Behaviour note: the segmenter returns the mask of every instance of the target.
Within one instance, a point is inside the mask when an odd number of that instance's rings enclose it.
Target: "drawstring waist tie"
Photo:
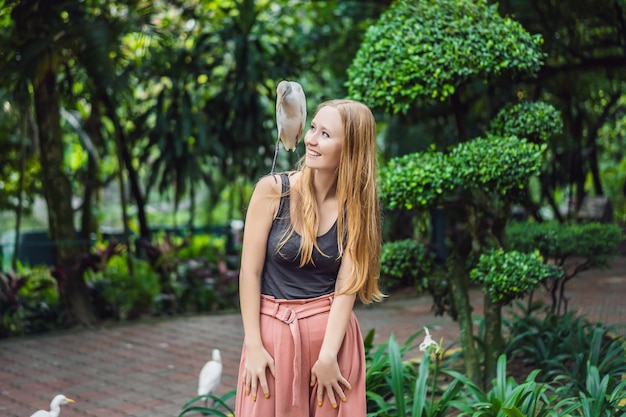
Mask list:
[[[289,326],[294,345],[294,352],[293,365],[294,377],[292,385],[293,399],[293,405],[299,404],[300,382],[301,341],[300,330],[298,320],[324,313],[329,313],[333,298],[333,293],[311,299],[297,300],[288,300],[276,299],[270,296],[265,295],[261,295],[260,313],[274,318]]]

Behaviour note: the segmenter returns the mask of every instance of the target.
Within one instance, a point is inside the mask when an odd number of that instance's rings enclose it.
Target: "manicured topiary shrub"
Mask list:
[[[555,135],[562,132],[563,124],[560,113],[555,107],[548,103],[542,102],[531,102],[525,101],[517,103],[509,103],[502,108],[491,122],[489,132],[494,135],[501,136],[507,136],[511,135],[525,138],[535,143],[539,143],[544,142]]]
[[[562,269],[554,265],[545,264],[539,252],[526,253],[515,251],[506,251],[499,249],[482,253],[476,266],[470,273],[470,278],[481,285],[484,292],[488,294],[492,302],[505,305],[516,299],[524,296],[537,287],[543,282],[550,279],[559,279],[562,275]]]
[[[620,244],[624,239],[624,233],[618,225],[593,222],[561,224],[557,222],[527,222],[523,223],[511,222],[506,229],[506,240],[508,248],[524,252],[531,252],[538,249],[544,258],[553,260],[557,263],[562,264],[570,258],[585,258],[585,268],[606,266],[608,261],[615,255]]]
[[[424,244],[412,239],[404,239],[383,244],[381,254],[381,277],[385,286],[389,289],[393,289],[401,287],[416,286],[421,291],[425,290],[428,284],[427,275],[431,270],[433,265],[434,255]]]
[[[448,99],[464,84],[473,79],[490,79],[536,73],[542,64],[544,54],[541,50],[542,37],[527,32],[520,23],[508,17],[499,16],[496,4],[490,5],[484,0],[412,0],[408,1],[395,1],[381,17],[378,23],[369,27],[361,46],[348,71],[349,80],[347,84],[350,96],[371,106],[385,109],[395,113],[405,113],[417,103]]]
[[[564,276],[560,279],[551,280],[547,285],[552,298],[551,313],[560,314],[567,312],[567,300],[565,296],[565,284],[580,272],[594,268],[607,267],[610,259],[616,255],[620,244],[624,239],[624,233],[618,225],[593,222],[561,224],[557,222],[545,222],[541,223],[531,222],[512,222],[507,225],[505,232],[507,248],[528,253],[536,250],[540,252],[545,261],[561,266],[564,270]]]

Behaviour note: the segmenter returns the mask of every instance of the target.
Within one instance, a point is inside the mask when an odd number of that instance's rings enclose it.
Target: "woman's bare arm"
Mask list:
[[[273,219],[276,213],[279,201],[277,197],[280,190],[280,180],[276,181],[277,176],[269,176],[261,179],[257,184],[250,200],[246,216],[243,240],[239,283],[240,305],[245,336],[246,356],[246,362],[244,372],[244,387],[246,394],[252,394],[255,401],[259,383],[266,399],[269,394],[265,371],[268,367],[274,375],[274,361],[264,347],[262,343],[260,329],[260,299],[261,277],[263,269],[267,242]]]
[[[350,382],[341,374],[338,363],[337,356],[342,344],[355,302],[356,294],[340,294],[352,268],[352,259],[346,251],[343,257],[335,289],[335,296],[330,311],[324,338],[318,359],[312,368],[312,384],[318,383],[317,397],[318,405],[323,404],[323,396],[325,390],[333,407],[337,407],[335,392],[343,402],[346,398],[342,386],[351,390]]]

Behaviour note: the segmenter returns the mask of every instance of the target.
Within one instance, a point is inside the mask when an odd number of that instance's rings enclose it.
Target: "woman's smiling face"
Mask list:
[[[320,109],[312,120],[311,125],[305,136],[304,140],[306,148],[306,165],[311,168],[316,169],[321,169],[336,170],[339,164],[344,137],[344,127],[339,113],[337,109],[329,106],[325,106]]]

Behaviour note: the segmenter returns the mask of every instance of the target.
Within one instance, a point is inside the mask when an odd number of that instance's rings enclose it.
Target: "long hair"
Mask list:
[[[372,111],[362,103],[350,100],[332,100],[320,104],[317,111],[327,106],[337,109],[342,120],[344,131],[344,140],[341,151],[336,188],[338,207],[337,232],[339,256],[343,255],[344,251],[348,251],[353,261],[353,269],[350,273],[351,282],[342,289],[342,293],[357,293],[364,304],[380,301],[384,296],[377,285],[380,271],[381,229],[381,212],[377,184],[376,125]],[[315,201],[313,183],[313,170],[302,164],[302,176],[295,189],[294,202],[298,219],[292,219],[302,233],[300,252],[302,265],[312,261],[313,248],[319,250],[316,237],[319,223],[319,215]]]

